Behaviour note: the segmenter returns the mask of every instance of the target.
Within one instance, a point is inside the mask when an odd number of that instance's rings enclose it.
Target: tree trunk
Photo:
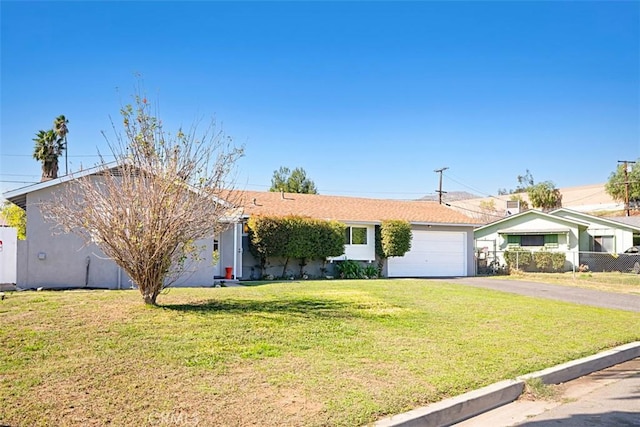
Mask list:
[[[143,292],[143,299],[145,304],[156,306],[157,304],[156,299],[157,301],[158,292]]]
[[[300,277],[302,278],[304,274],[304,268],[307,264],[306,258],[301,258],[300,267]]]
[[[286,259],[285,257],[285,262],[283,268],[282,278],[286,278],[286,273],[289,260],[288,256]]]

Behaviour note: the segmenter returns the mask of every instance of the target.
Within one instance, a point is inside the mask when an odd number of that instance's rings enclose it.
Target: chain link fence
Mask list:
[[[492,251],[485,248],[476,251],[477,269],[477,275],[487,275],[508,274],[510,269],[516,269],[528,272],[565,272],[569,271],[580,272],[617,272],[633,274],[640,274],[640,253],[611,253],[595,252],[548,250],[531,251],[525,250]]]

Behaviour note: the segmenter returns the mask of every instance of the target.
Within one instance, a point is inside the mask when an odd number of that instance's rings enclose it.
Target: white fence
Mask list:
[[[17,280],[17,231],[15,228],[7,227],[0,227],[0,284],[15,284]]]

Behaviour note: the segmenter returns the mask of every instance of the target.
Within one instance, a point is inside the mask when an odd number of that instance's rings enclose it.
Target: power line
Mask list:
[[[102,155],[96,154],[89,154],[85,155],[69,155],[68,157],[82,158],[91,157],[101,158],[102,157],[115,157],[115,155],[109,154]],[[0,157],[32,157],[32,155],[24,154],[1,154]]]
[[[11,183],[28,184],[35,184],[39,182],[37,181],[22,181],[4,180],[0,180],[0,183]]]

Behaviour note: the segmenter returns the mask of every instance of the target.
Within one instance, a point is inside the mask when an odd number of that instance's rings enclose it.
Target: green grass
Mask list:
[[[539,273],[520,272],[507,276],[496,276],[496,278],[504,278],[514,280],[522,280],[581,287],[611,292],[624,293],[640,295],[640,275],[627,273],[613,272],[593,272]]]
[[[160,308],[145,307],[136,291],[85,291],[10,293],[0,306],[0,422],[11,425],[153,425],[186,422],[214,425],[354,426],[367,424],[385,416],[407,410],[487,385],[640,339],[640,314],[593,308],[432,281],[406,280],[337,281],[277,282],[254,287],[194,289],[175,289],[159,297]]]

